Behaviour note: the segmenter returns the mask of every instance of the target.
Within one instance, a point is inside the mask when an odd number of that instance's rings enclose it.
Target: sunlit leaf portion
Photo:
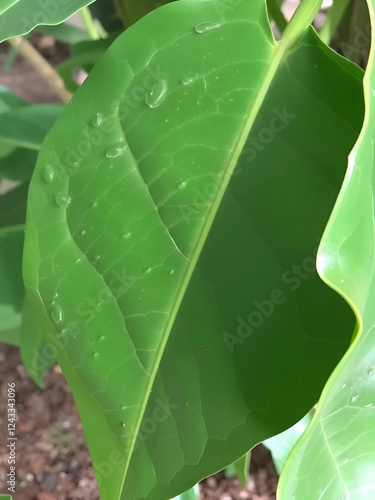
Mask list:
[[[356,312],[358,321],[358,333],[350,349],[330,378],[324,390],[313,422],[294,451],[292,459],[288,461],[281,479],[280,499],[293,498],[307,500],[325,499],[358,500],[374,498],[375,494],[375,333],[375,327],[374,230],[374,155],[373,140],[375,133],[375,119],[374,98],[375,78],[374,53],[375,42],[373,41],[364,83],[366,106],[366,116],[361,134],[349,158],[349,165],[343,186],[323,237],[318,256],[318,268],[323,280],[344,297]],[[369,0],[371,19],[374,27],[374,2]]]

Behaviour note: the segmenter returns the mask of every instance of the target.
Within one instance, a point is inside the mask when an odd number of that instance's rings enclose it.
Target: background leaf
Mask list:
[[[0,124],[0,139],[7,142],[12,145],[34,150],[39,150],[45,136],[65,107],[59,105],[43,104],[19,108],[2,114]]]
[[[22,315],[22,322],[20,330],[20,344],[21,358],[24,365],[28,371],[31,377],[39,387],[44,388],[42,379],[45,373],[55,362],[55,354],[56,350],[53,345],[48,345],[45,341],[38,323],[38,319],[35,314],[32,305],[26,296],[23,306]]]
[[[263,0],[256,0],[223,11],[217,1],[174,3],[150,14],[120,36],[91,73],[45,141],[31,185],[23,276],[46,341],[59,347],[56,357],[73,391],[81,415],[103,499],[169,498],[244,455],[253,445],[291,426],[314,405],[326,380],[350,342],[355,318],[345,302],[321,282],[315,270],[316,248],[342,182],[347,155],[357,137],[363,116],[361,71],[326,48],[310,29],[295,46],[291,37],[278,46],[272,37]],[[300,16],[294,36],[305,26]]]
[[[245,487],[249,478],[249,472],[250,464],[251,452],[249,452],[225,469],[225,477],[233,477],[235,476],[239,478],[243,486]]]
[[[60,2],[53,0],[48,0],[41,2],[34,0],[2,0],[2,4],[0,8],[0,42],[16,36],[28,34],[35,27],[42,24],[51,25],[55,25],[64,21],[77,11],[93,2],[95,0],[71,0]]]
[[[323,237],[318,256],[318,269],[323,279],[350,303],[357,316],[357,335],[349,350],[327,382],[312,423],[299,443],[287,463],[281,478],[279,490],[280,498],[291,498],[313,500],[317,498],[361,499],[374,497],[375,433],[374,423],[375,407],[375,380],[374,303],[375,291],[374,268],[374,211],[373,200],[374,186],[373,171],[374,167],[373,140],[375,129],[373,90],[375,86],[374,40],[364,82],[366,109],[364,125],[357,143],[350,155],[348,168],[343,186]],[[374,25],[374,2],[369,2],[372,29]]]
[[[307,427],[311,421],[312,415],[310,411],[301,421],[297,422],[294,426],[280,434],[266,440],[262,443],[271,451],[274,464],[278,474],[280,474],[288,458],[297,442],[306,430]]]

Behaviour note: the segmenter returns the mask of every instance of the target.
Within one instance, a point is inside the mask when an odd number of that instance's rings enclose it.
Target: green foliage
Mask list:
[[[0,7],[0,42],[16,36],[27,34],[34,28],[39,25],[54,25],[63,22],[75,12],[93,2],[95,0],[47,0],[42,2],[37,0],[2,0],[2,4]]]
[[[193,486],[202,478],[234,462],[243,482],[248,477],[248,449],[294,425],[319,401],[314,420],[290,453],[302,430],[297,426],[268,442],[282,475],[278,496],[283,500],[344,499],[346,494],[355,500],[371,494],[371,467],[375,452],[372,413],[375,404],[373,372],[373,221],[372,160],[374,71],[371,55],[364,84],[362,70],[327,47],[309,25],[320,7],[319,0],[305,0],[287,25],[275,0],[179,0],[154,11],[164,1],[105,0],[92,4],[92,11],[111,34],[107,39],[88,41],[83,31],[49,28],[73,44],[71,58],[59,68],[66,85],[75,95],[64,111],[56,105],[30,105],[4,88],[0,88],[0,177],[21,182],[0,199],[0,283],[0,340],[21,345],[22,358],[35,382],[42,386],[42,375],[57,359],[70,386],[79,409],[103,500],[197,498]],[[41,18],[36,1],[8,1],[0,9],[0,39],[28,31],[37,24],[56,24],[90,2],[72,0]],[[326,41],[346,25],[346,10],[336,3],[322,32]],[[73,81],[72,73],[79,66],[90,74],[80,89]],[[282,33],[281,42],[274,41],[266,7]],[[16,16],[27,7],[27,30]],[[24,230],[27,190],[29,194],[25,241]],[[128,29],[117,38],[120,20]],[[363,20],[363,3],[358,2],[358,19]],[[91,35],[102,32],[86,26]],[[26,295],[21,276],[21,258]]]

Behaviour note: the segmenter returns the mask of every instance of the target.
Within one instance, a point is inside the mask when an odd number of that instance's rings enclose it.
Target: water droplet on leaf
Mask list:
[[[144,274],[146,275],[151,273],[152,269],[151,267],[147,267],[149,268],[145,268],[143,271]]]
[[[155,86],[146,94],[145,99],[146,104],[151,108],[155,108],[159,106],[164,100],[166,95],[167,89],[167,84],[165,80],[159,80],[161,81],[157,82]]]
[[[103,115],[101,113],[97,113],[92,117],[91,124],[95,127],[100,126],[103,120]]]
[[[345,382],[341,387],[342,390],[346,388],[347,386],[347,382]]]
[[[215,22],[207,22],[197,25],[195,28],[196,33],[201,34],[206,33],[213,30],[218,29],[221,25],[221,23]]]
[[[120,156],[127,147],[127,145],[122,142],[119,142],[109,147],[106,153],[106,157],[109,159],[112,159]]]
[[[93,358],[96,359],[99,357],[99,353],[95,352],[94,354],[93,352]]]
[[[182,189],[186,187],[187,183],[184,181],[182,181],[178,183],[177,186],[178,189]]]
[[[53,166],[51,165],[46,165],[44,169],[44,178],[46,182],[50,183],[54,180],[55,176],[55,171]]]
[[[54,303],[52,307],[51,315],[53,320],[56,324],[59,324],[62,320],[63,317],[62,310],[61,306],[56,303]]]
[[[169,276],[170,275],[173,275],[175,272],[176,271],[172,268],[171,267],[168,271]]]
[[[353,403],[358,399],[359,395],[358,393],[357,395],[356,395],[351,398],[351,402]]]
[[[181,80],[182,85],[189,85],[193,83],[194,79],[190,77],[186,77]]]
[[[55,200],[58,206],[62,208],[66,208],[70,205],[71,201],[71,198],[69,194],[67,193],[58,192],[55,198]]]
[[[100,336],[99,340],[102,341],[106,340],[105,339],[105,336],[103,335],[101,336]]]
[[[123,233],[122,236],[123,239],[127,239],[131,237],[131,233],[129,232],[125,233]]]

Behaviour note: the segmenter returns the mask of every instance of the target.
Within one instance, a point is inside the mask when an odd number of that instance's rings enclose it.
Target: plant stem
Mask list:
[[[296,10],[284,31],[283,35],[282,40],[286,40],[289,46],[293,44],[300,36],[307,27],[312,23],[322,4],[322,0],[302,0],[302,1]]]
[[[281,34],[282,34],[287,25],[287,22],[276,0],[267,0],[267,4],[269,12],[269,13],[280,33]]]
[[[79,12],[82,20],[88,33],[93,40],[98,40],[101,38],[101,34],[95,23],[93,19],[90,11],[88,7],[83,7]]]
[[[55,70],[26,39],[19,37],[7,40],[11,46],[16,48],[25,59],[44,79],[60,98],[63,103],[67,104],[72,99],[72,94],[66,90],[62,79]]]
[[[335,34],[337,29],[340,24],[350,0],[336,0],[332,6],[329,10],[326,17],[325,21],[319,33],[322,41],[328,45],[332,40],[332,39]]]

